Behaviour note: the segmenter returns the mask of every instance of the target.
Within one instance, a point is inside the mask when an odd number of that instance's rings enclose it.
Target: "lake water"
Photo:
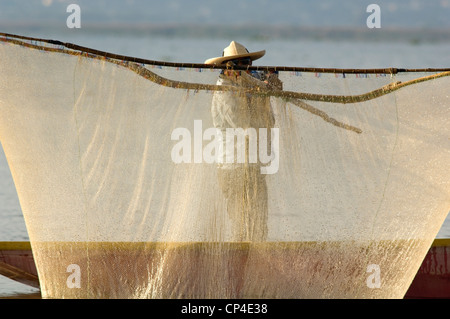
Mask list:
[[[408,68],[450,68],[450,43],[413,43],[393,42],[388,43],[380,42],[327,41],[285,40],[260,40],[240,38],[233,39],[221,38],[208,39],[204,38],[175,38],[149,37],[141,38],[109,35],[69,34],[41,34],[30,32],[27,35],[64,41],[110,52],[155,60],[200,63],[211,57],[220,56],[223,48],[227,46],[231,40],[235,40],[246,45],[249,50],[254,51],[265,49],[267,52],[265,57],[258,61],[258,65],[268,65],[345,68],[383,68],[387,67]],[[28,241],[28,236],[15,189],[3,150],[0,147],[0,241]],[[12,281],[0,275],[0,297],[35,297],[38,290]],[[436,237],[440,238],[450,238],[450,214]]]

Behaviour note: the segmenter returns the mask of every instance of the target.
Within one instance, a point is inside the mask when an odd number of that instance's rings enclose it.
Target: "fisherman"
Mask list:
[[[265,176],[261,171],[262,162],[257,155],[257,161],[251,160],[255,148],[251,148],[251,131],[256,133],[257,151],[260,145],[259,128],[265,128],[270,132],[275,124],[275,120],[269,97],[242,92],[238,89],[258,88],[266,90],[282,90],[282,84],[276,73],[258,72],[246,70],[241,71],[232,69],[236,66],[250,67],[253,61],[263,57],[266,51],[250,52],[241,44],[233,41],[224,49],[223,56],[206,60],[205,64],[225,65],[228,67],[222,71],[216,85],[235,86],[237,90],[216,91],[213,97],[211,110],[214,126],[221,131],[223,138],[222,148],[223,152],[219,157],[223,159],[218,165],[218,176],[220,185],[227,202],[227,210],[232,226],[233,241],[266,241],[268,232],[268,192]],[[245,150],[245,161],[237,160],[238,152]],[[271,149],[270,133],[267,133],[267,148]],[[233,128],[236,135],[227,134],[227,129]],[[229,148],[230,142],[234,145],[233,149]],[[248,130],[252,127],[256,130]]]

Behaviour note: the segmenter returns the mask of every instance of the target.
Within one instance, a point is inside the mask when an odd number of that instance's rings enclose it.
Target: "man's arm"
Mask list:
[[[266,77],[264,81],[260,80],[247,73],[243,71],[242,70],[240,78],[243,85],[249,87],[258,87],[264,90],[282,90],[282,85],[283,87],[282,81],[278,78],[278,74],[274,73],[275,72],[269,73]]]
[[[279,78],[277,73],[273,72],[268,74],[266,81],[265,81],[272,90],[283,90],[283,84],[281,80]]]

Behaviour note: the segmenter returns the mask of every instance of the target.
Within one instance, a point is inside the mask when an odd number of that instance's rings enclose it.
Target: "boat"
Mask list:
[[[450,299],[450,239],[436,239],[428,252],[419,269],[414,279],[405,296],[405,298],[417,298],[430,299],[434,298],[443,299]]]
[[[406,299],[450,299],[450,239],[439,238],[434,241],[420,267],[404,297]],[[30,242],[0,242],[0,274],[6,277],[21,283],[35,288],[39,288],[39,284],[38,273],[34,261]]]
[[[36,288],[40,288],[37,270],[33,257],[30,242],[0,242],[0,274],[8,278],[26,285]]]

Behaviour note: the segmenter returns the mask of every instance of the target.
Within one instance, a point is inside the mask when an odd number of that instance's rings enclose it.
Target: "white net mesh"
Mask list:
[[[279,71],[284,91],[255,89],[252,77],[245,72],[138,64],[89,55],[57,46],[3,37],[0,46],[0,137],[13,176],[37,265],[43,297],[128,298],[402,298],[450,209],[450,118],[449,73],[347,74]],[[71,284],[70,264],[79,266],[79,286]]]

